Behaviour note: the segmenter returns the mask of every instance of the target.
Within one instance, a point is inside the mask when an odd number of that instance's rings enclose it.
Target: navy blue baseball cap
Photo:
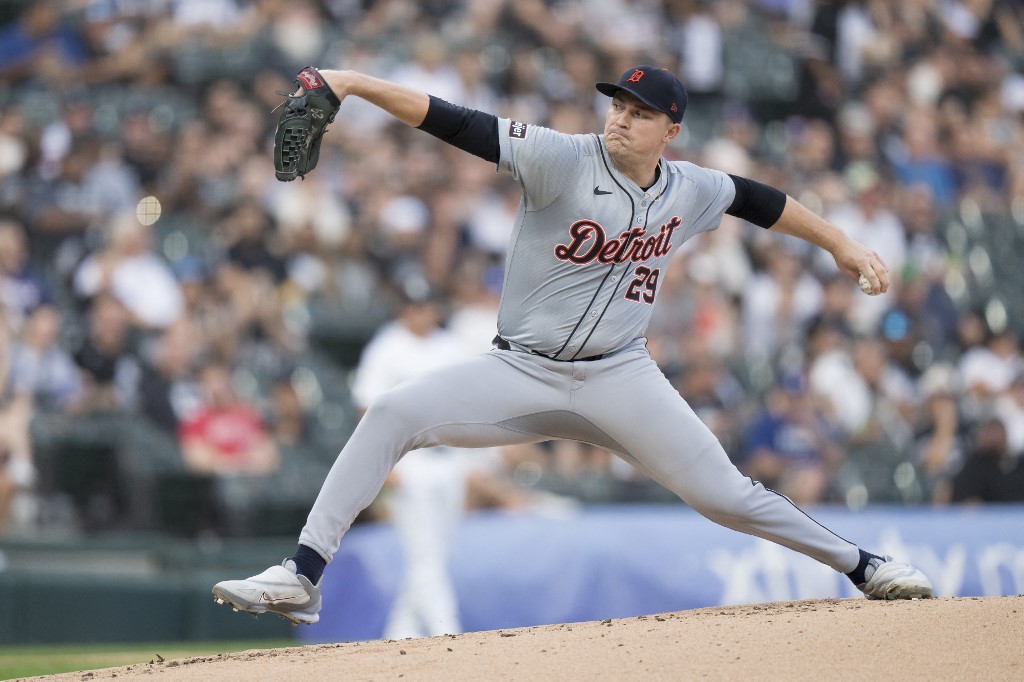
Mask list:
[[[655,110],[665,113],[675,123],[681,123],[688,100],[687,92],[681,82],[670,71],[648,64],[642,64],[624,72],[617,83],[600,82],[596,84],[597,90],[610,97],[621,91],[628,92]]]

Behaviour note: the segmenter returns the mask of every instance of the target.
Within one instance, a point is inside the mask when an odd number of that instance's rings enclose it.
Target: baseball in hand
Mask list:
[[[858,282],[861,290],[866,294],[871,295],[875,295],[871,284],[865,275],[861,272]]]

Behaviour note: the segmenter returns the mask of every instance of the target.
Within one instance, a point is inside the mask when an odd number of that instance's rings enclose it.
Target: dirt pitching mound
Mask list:
[[[33,678],[61,682],[147,677],[169,682],[179,680],[247,681],[260,679],[449,681],[454,680],[719,680],[758,679],[780,680],[863,679],[940,680],[1024,680],[1024,596],[983,598],[948,598],[914,601],[882,602],[859,599],[810,600],[702,609],[632,618],[493,631],[411,640],[316,645],[160,661],[148,664]]]

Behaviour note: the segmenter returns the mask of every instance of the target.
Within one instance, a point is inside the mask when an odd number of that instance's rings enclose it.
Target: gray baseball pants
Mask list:
[[[493,350],[466,361],[423,375],[385,393],[371,405],[333,465],[312,508],[299,540],[330,561],[357,514],[375,499],[392,467],[409,450],[440,445],[474,448],[516,444],[561,438],[580,440],[606,448],[638,467],[703,515],[720,525],[781,544],[846,574],[859,564],[859,549],[813,520],[785,497],[742,475],[730,460],[719,442],[672,386],[648,353],[641,338],[621,350],[599,360],[560,362],[517,350]]]

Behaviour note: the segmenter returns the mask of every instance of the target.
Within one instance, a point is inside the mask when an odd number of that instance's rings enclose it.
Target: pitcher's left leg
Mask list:
[[[646,472],[701,514],[721,525],[769,540],[809,556],[844,573],[854,570],[860,561],[860,551],[856,545],[838,536],[812,519],[784,496],[768,489],[740,473],[730,460],[716,437],[700,420],[642,348],[586,365],[583,386],[578,392],[576,405],[577,411],[602,429],[624,448],[624,455],[635,460]]]

